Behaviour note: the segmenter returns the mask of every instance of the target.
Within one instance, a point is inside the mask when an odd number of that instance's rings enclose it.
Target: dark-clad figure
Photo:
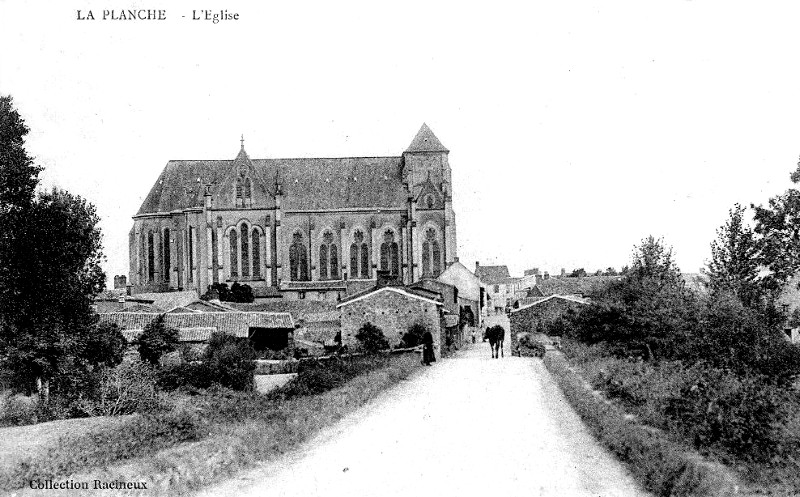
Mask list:
[[[433,348],[434,344],[433,336],[430,332],[426,330],[422,337],[423,352],[422,353],[422,363],[427,366],[430,366],[432,362],[435,362],[436,360]]]

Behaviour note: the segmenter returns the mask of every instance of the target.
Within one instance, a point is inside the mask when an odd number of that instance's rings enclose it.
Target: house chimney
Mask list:
[[[479,261],[476,261],[475,265],[476,273],[479,268],[481,266],[479,265]]]
[[[561,268],[560,276],[563,277],[567,276],[566,275],[566,271],[565,268]]]

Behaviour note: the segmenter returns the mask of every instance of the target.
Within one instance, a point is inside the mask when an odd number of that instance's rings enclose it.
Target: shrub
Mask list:
[[[535,339],[529,334],[525,333],[519,338],[520,356],[527,357],[533,356],[534,357],[544,357],[546,350],[545,345],[539,341]]]
[[[254,381],[253,376],[255,369],[254,361],[256,354],[247,339],[240,339],[221,332],[216,332],[212,336],[205,354],[204,361],[216,381],[225,387],[237,390],[252,390]]]
[[[360,328],[355,336],[359,343],[360,348],[367,354],[375,354],[382,350],[389,348],[388,342],[381,329],[367,321],[361,328]]]
[[[154,365],[158,364],[160,359],[163,354],[176,350],[179,342],[179,333],[177,329],[166,326],[164,322],[164,315],[160,315],[145,327],[139,338],[139,352],[142,360]]]
[[[423,324],[416,323],[410,326],[407,332],[402,335],[401,340],[401,346],[406,348],[415,347],[422,343],[422,337],[426,330]]]
[[[350,357],[338,357],[326,360],[318,360],[314,359],[302,361],[298,367],[298,376],[286,385],[272,392],[271,395],[284,398],[297,396],[318,394],[338,387],[355,377],[373,370],[386,366],[388,358],[378,357],[374,356]]]
[[[156,387],[156,373],[151,365],[136,361],[131,361],[123,363],[115,368],[107,368],[102,372],[96,400],[84,401],[86,413],[93,416],[100,415],[111,416],[138,413],[145,413],[154,411],[160,407],[159,399]]]
[[[38,398],[35,396],[25,396],[20,394],[12,395],[9,391],[0,397],[0,426],[15,426],[31,424],[35,424],[38,419]]]
[[[157,374],[157,385],[164,390],[171,391],[181,387],[209,388],[214,383],[214,374],[207,364],[200,362],[183,362],[183,363],[161,368]]]

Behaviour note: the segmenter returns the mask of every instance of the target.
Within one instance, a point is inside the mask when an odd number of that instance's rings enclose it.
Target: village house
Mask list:
[[[440,358],[445,350],[447,324],[458,324],[445,322],[445,315],[442,308],[443,304],[440,298],[432,299],[429,291],[399,286],[378,286],[361,294],[349,297],[336,306],[340,311],[342,344],[352,349],[357,346],[356,334],[363,325],[369,322],[382,330],[392,348],[399,346],[403,335],[413,324],[419,324],[432,333],[434,341],[434,353]]]
[[[493,306],[492,311],[495,313],[503,313],[514,302],[520,289],[520,278],[512,278],[506,265],[482,266],[476,260],[476,268],[474,273],[485,286]]]

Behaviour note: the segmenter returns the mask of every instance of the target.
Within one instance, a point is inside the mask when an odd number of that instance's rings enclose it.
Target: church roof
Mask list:
[[[275,191],[274,184],[276,177],[282,185],[282,207],[292,210],[310,210],[369,207],[390,208],[404,208],[408,193],[402,180],[402,157],[349,157],[345,158],[315,158],[255,159],[251,162],[258,176],[270,184],[264,185],[273,195]],[[160,212],[165,212],[203,206],[204,184],[217,185],[227,180],[230,171],[237,160],[171,160],[167,164],[138,211],[138,215]]]
[[[413,140],[405,152],[450,152],[442,144],[427,125],[424,123]]]

